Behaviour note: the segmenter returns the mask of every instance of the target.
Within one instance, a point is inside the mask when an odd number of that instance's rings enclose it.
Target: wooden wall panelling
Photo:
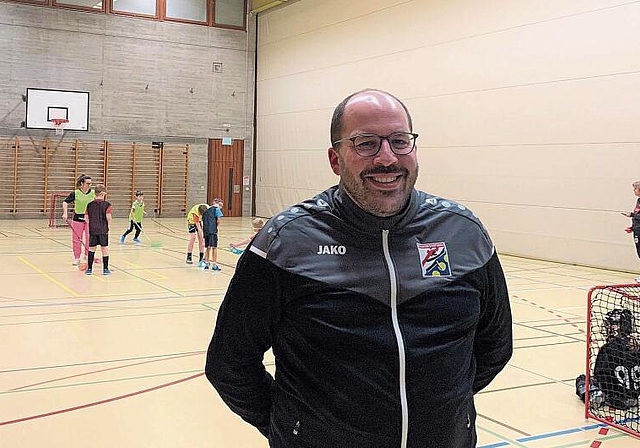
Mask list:
[[[161,180],[162,181],[161,188],[162,193],[161,198],[161,215],[167,217],[176,217],[185,216],[187,211],[187,191],[188,169],[188,157],[189,149],[188,145],[169,144],[165,144],[162,158],[163,162]]]
[[[108,158],[107,169],[108,192],[107,199],[112,205],[112,213],[114,217],[127,217],[129,213],[133,199],[134,182],[133,157],[133,146],[132,142],[118,143],[107,142],[107,149]]]
[[[74,145],[77,159],[77,164],[74,175],[74,179],[77,179],[82,173],[91,177],[93,186],[101,183],[105,183],[104,170],[105,163],[104,154],[104,141],[86,141],[76,140]]]
[[[133,186],[134,190],[140,190],[144,192],[145,211],[152,217],[154,213],[158,208],[158,190],[160,155],[160,148],[153,148],[151,144],[147,144],[135,143],[135,163],[134,165],[135,181]]]
[[[18,151],[16,185],[16,204],[14,212],[14,216],[18,216],[22,218],[27,218],[42,217],[45,213],[43,202],[45,183],[45,165],[49,143],[48,139],[36,139],[30,138],[22,140]]]
[[[68,193],[74,189],[77,177],[82,174],[91,176],[94,186],[104,182],[108,191],[108,199],[114,206],[114,217],[124,217],[128,216],[135,189],[144,191],[147,212],[169,217],[177,217],[186,215],[189,167],[189,144],[168,144],[160,148],[155,148],[150,144],[118,142],[53,139],[36,139],[29,137],[21,140],[17,138],[0,138],[0,169],[3,174],[0,178],[0,218],[18,217],[25,218],[48,216],[51,193]]]
[[[7,218],[13,216],[15,185],[15,163],[17,159],[17,151],[18,139],[14,138],[0,138],[0,172],[3,175],[0,175],[0,218]]]
[[[76,157],[75,140],[69,140],[55,141],[50,141],[45,166],[45,197],[46,201],[45,212],[48,213],[50,206],[50,197],[51,193],[69,193],[75,189],[76,178],[74,177],[75,171],[75,161]]]

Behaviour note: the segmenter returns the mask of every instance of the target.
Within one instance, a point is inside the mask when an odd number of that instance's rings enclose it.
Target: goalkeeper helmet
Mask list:
[[[604,317],[604,326],[608,337],[627,337],[634,332],[634,317],[630,310],[617,308],[607,313]]]

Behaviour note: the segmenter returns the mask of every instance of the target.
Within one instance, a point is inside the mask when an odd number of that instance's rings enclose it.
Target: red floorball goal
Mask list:
[[[640,390],[640,283],[631,285],[620,285],[598,286],[591,289],[588,295],[586,390],[585,396],[591,398],[585,400],[586,416],[640,438],[640,409],[638,405]]]
[[[62,203],[69,193],[56,193],[58,192],[49,194],[50,199],[49,214],[49,227],[55,228],[56,227],[68,227],[69,225],[68,221],[63,219],[62,215],[63,213]],[[73,204],[69,204],[68,211],[68,217],[71,217],[73,213]]]

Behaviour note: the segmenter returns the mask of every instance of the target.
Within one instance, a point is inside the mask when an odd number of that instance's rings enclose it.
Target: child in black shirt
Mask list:
[[[89,228],[89,241],[88,266],[85,272],[86,275],[91,275],[95,255],[96,247],[100,244],[103,264],[103,275],[110,275],[109,264],[108,233],[112,218],[111,209],[111,204],[105,200],[107,192],[105,186],[101,184],[96,186],[95,191],[96,196],[94,200],[87,205],[86,214],[86,218]]]

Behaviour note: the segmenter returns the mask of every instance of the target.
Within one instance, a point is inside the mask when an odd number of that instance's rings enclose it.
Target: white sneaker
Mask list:
[[[634,280],[639,283],[640,283],[640,276],[639,276],[634,279]]]
[[[73,259],[72,264],[72,265],[77,266],[79,264],[80,260],[81,259]]]

